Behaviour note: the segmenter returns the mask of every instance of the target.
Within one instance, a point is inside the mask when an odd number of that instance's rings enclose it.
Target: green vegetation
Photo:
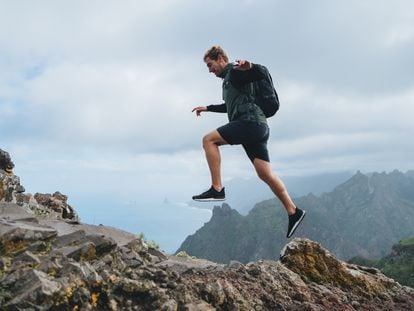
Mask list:
[[[380,269],[382,273],[403,285],[409,286],[414,288],[414,237],[413,237],[400,241],[392,247],[392,251],[391,254],[379,260],[370,260],[359,256],[353,258],[348,262],[355,264],[374,267]]]
[[[153,248],[159,250],[160,250],[160,247],[158,243],[154,240],[148,240],[145,238],[145,234],[142,232],[137,235],[138,237],[139,238],[144,241],[144,242],[148,247]]]
[[[397,281],[401,284],[414,288],[414,258],[410,258],[405,260],[380,263],[380,268],[383,273],[387,276],[392,278]]]
[[[397,244],[392,247],[392,253],[388,256],[382,259],[378,262],[377,267],[386,275],[394,279],[400,283],[407,286],[414,287],[414,237],[412,237],[401,241]]]
[[[398,243],[403,246],[407,246],[414,245],[414,237],[409,238],[404,240],[402,240]]]
[[[349,263],[358,265],[362,266],[371,267],[376,267],[377,263],[378,265],[378,260],[373,260],[365,258],[360,256],[355,256],[357,257],[354,257],[347,261],[349,262]]]
[[[179,252],[174,256],[178,257],[190,259],[197,259],[197,257],[193,256],[192,256],[188,254],[184,251],[181,251]]]

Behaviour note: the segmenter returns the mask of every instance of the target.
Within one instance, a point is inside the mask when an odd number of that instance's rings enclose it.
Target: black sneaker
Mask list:
[[[207,201],[224,201],[225,199],[225,193],[224,188],[219,192],[215,190],[213,186],[210,189],[202,193],[203,194],[193,196],[192,199],[196,201],[206,202]]]
[[[289,215],[289,223],[288,227],[287,238],[290,238],[293,234],[298,226],[301,222],[305,216],[306,212],[305,211],[298,208],[296,208],[296,210],[295,214],[291,215]]]

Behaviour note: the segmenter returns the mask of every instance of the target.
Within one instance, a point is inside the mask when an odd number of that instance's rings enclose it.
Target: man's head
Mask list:
[[[224,68],[228,63],[228,57],[224,50],[219,46],[212,46],[204,55],[204,61],[206,64],[209,70],[209,72],[213,73],[217,76],[220,76]]]

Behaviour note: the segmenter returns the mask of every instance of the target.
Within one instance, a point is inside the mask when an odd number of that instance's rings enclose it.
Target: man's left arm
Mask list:
[[[246,60],[237,60],[238,65],[234,66],[230,73],[230,81],[237,86],[242,86],[245,84],[260,80],[266,78],[266,72],[261,65],[252,63]]]

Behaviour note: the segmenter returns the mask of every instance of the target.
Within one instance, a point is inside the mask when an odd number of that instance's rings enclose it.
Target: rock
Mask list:
[[[199,302],[189,303],[184,306],[184,310],[187,311],[216,311],[216,308],[215,308],[203,301]]]
[[[61,219],[75,223],[79,223],[80,221],[79,217],[72,207],[67,203],[67,196],[60,193],[60,192],[56,192],[53,194],[48,194],[36,193],[34,196],[35,201],[49,213],[53,211],[60,215]]]
[[[152,262],[157,263],[161,262],[169,258],[162,252],[157,249],[156,249],[152,247],[148,247],[148,254],[151,255],[151,260]]]
[[[72,223],[80,223],[80,219],[75,211],[67,202],[67,196],[57,191],[52,194],[47,194],[37,193],[33,195],[25,193],[25,188],[20,183],[20,178],[14,175],[12,172],[14,165],[8,153],[0,149],[0,202],[5,202],[16,203],[21,206],[22,206],[33,214],[66,221]]]
[[[414,289],[402,286],[375,269],[344,263],[333,256],[319,244],[307,239],[293,239],[283,250],[280,261],[261,261],[248,263],[232,262],[226,265],[187,256],[170,256],[147,245],[133,234],[111,227],[68,222],[66,217],[76,218],[74,210],[67,210],[67,197],[61,193],[28,195],[18,192],[19,179],[15,175],[0,172],[0,310],[163,310],[167,311],[188,310],[208,311],[219,310],[414,310]],[[229,209],[216,210],[216,215],[229,216]]]
[[[28,271],[22,270],[18,271],[22,274],[18,279],[19,281],[8,285],[11,292],[15,293],[12,299],[4,305],[7,310],[22,309],[36,305],[40,307],[40,310],[48,310],[52,304],[51,297],[61,289],[61,284],[52,280],[43,272],[33,269]]]
[[[29,223],[22,222],[18,223],[13,221],[8,221],[4,219],[0,219],[0,255],[9,256],[14,256],[27,250],[30,250],[37,253],[46,250],[50,245],[53,238],[57,235],[56,231],[51,228],[46,227]]]
[[[394,287],[396,283],[388,279],[377,270],[365,269],[358,268],[358,266],[346,264],[338,260],[326,250],[318,243],[305,239],[294,239],[292,242],[286,245],[281,254],[281,262],[285,264],[289,269],[299,274],[306,283],[314,282],[325,285],[333,285],[342,289],[364,295],[372,295],[373,297],[385,292],[388,289]]]
[[[0,150],[0,170],[2,170],[8,173],[12,173],[12,169],[14,168],[14,163],[13,163],[9,154],[9,153],[1,149]]]
[[[54,245],[57,248],[78,246],[79,245],[88,242],[92,242],[94,246],[96,255],[98,256],[102,256],[108,253],[116,246],[116,242],[112,238],[101,235],[95,234],[88,234],[88,236],[84,230],[77,230],[77,231],[64,235],[60,236],[55,240]]]
[[[153,281],[148,280],[144,280],[140,281],[126,278],[121,280],[121,281],[118,285],[121,290],[127,293],[131,294],[148,293],[153,289],[157,286],[156,285]]]
[[[85,242],[84,244],[76,246],[67,246],[57,250],[62,253],[63,256],[74,259],[76,261],[89,261],[93,260],[96,256],[96,252],[95,245],[91,242]]]
[[[22,269],[26,267],[30,267],[33,268],[41,263],[39,257],[29,251],[26,251],[21,254],[15,257],[13,261],[13,265],[11,266],[11,270],[15,270]]]
[[[340,291],[347,294],[354,305],[358,305],[365,310],[377,310],[373,306],[373,301],[377,302],[377,309],[392,310],[395,308],[395,302],[402,297],[403,302],[399,308],[403,307],[406,301],[412,300],[413,290],[400,285],[393,280],[386,277],[376,269],[371,269],[345,263],[338,260],[318,243],[305,239],[295,239],[285,247],[281,253],[281,262],[291,270],[299,275],[307,284],[318,284],[330,289],[331,293],[330,298],[321,300],[324,305],[337,304],[343,301],[336,293]],[[409,293],[408,296],[405,295],[407,288]]]
[[[20,181],[19,177],[16,176],[11,173],[11,171],[7,172],[3,170],[0,169],[0,202],[16,202],[16,194],[21,194],[21,193],[24,188],[24,187],[20,185]]]
[[[160,309],[160,310],[165,311],[176,311],[178,310],[178,306],[176,301],[172,299],[171,299],[164,303],[163,303]]]

